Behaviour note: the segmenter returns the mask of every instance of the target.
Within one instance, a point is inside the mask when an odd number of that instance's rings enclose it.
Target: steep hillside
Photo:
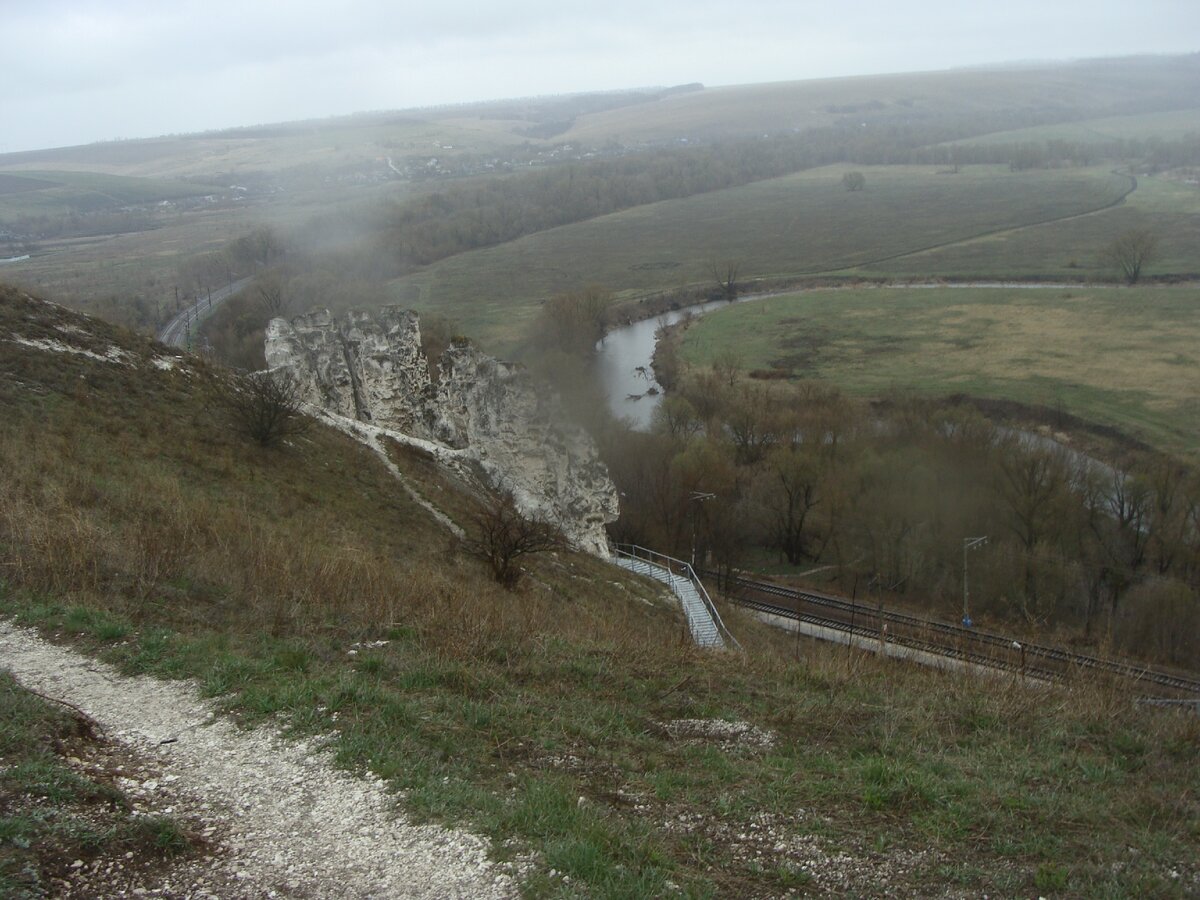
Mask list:
[[[590,557],[560,553],[535,559],[520,591],[503,591],[367,449],[321,426],[266,451],[231,429],[222,398],[230,376],[205,362],[10,289],[0,289],[0,613],[99,655],[128,673],[187,679],[231,715],[251,725],[268,720],[298,736],[322,735],[347,769],[377,774],[415,816],[468,825],[490,839],[495,857],[529,856],[524,888],[529,896],[694,896],[1050,894],[1186,896],[1200,889],[1193,844],[1200,824],[1200,733],[1195,716],[1136,707],[1125,694],[1098,685],[1061,689],[920,671],[852,652],[799,645],[730,615],[747,655],[701,653],[684,640],[680,616],[653,589]],[[0,771],[0,879],[60,864],[46,821],[17,832],[12,818],[14,783],[7,755]],[[413,490],[465,524],[470,500],[423,459],[398,450],[393,456]]]

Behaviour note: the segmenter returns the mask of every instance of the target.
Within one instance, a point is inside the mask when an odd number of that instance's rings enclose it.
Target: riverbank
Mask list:
[[[613,329],[598,349],[598,368],[614,413],[647,428],[661,395],[644,395],[648,388],[669,389],[670,376],[661,356],[655,360],[656,333],[661,324],[687,335],[680,338],[681,363],[706,366],[726,356],[748,377],[822,380],[857,396],[881,400],[906,393],[975,405],[985,415],[1018,425],[1074,435],[1106,456],[1153,447],[1186,456],[1197,444],[1190,436],[1188,365],[1200,326],[1192,301],[1194,283],[1127,286],[1054,282],[918,282],[827,285],[800,290],[743,294],[737,301],[709,301]],[[737,310],[743,303],[773,301],[753,312]]]

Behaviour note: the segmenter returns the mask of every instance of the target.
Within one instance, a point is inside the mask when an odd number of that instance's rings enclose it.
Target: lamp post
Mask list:
[[[695,569],[696,553],[696,505],[691,506],[692,530],[691,565],[694,574]],[[690,499],[694,504],[698,504],[708,500],[715,499],[716,495],[712,493],[699,491],[692,491],[690,495]]]
[[[968,628],[972,627],[972,621],[969,614],[968,558],[968,551],[982,546],[988,542],[988,536],[968,537],[963,539],[963,616],[962,621],[963,627]]]

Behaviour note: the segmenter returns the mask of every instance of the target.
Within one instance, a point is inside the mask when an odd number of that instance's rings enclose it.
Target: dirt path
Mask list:
[[[479,898],[515,896],[517,890],[510,875],[488,860],[486,841],[468,833],[409,823],[395,811],[393,798],[378,780],[354,778],[331,767],[329,755],[313,745],[283,740],[272,730],[241,731],[215,715],[186,683],[124,677],[103,663],[41,639],[35,632],[0,621],[0,664],[28,688],[79,707],[99,723],[121,760],[119,783],[139,808],[182,818],[211,842],[211,851],[200,859],[190,858],[168,873],[153,873],[152,883],[140,882],[135,862],[107,861],[75,868],[66,896],[277,897],[330,898]]]

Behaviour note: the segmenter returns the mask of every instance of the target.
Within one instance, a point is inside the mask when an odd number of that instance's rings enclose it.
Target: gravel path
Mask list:
[[[223,720],[184,683],[125,677],[103,663],[41,639],[35,632],[0,621],[0,663],[26,687],[77,706],[97,721],[127,761],[117,781],[139,808],[180,817],[200,828],[213,850],[202,858],[187,860],[152,884],[139,884],[133,860],[125,872],[118,861],[78,867],[65,896],[110,896],[368,898],[484,898],[513,896],[518,892],[510,874],[488,860],[486,841],[469,833],[407,823],[395,809],[394,799],[378,779],[352,777],[333,768],[326,753],[263,728],[244,732]]]

